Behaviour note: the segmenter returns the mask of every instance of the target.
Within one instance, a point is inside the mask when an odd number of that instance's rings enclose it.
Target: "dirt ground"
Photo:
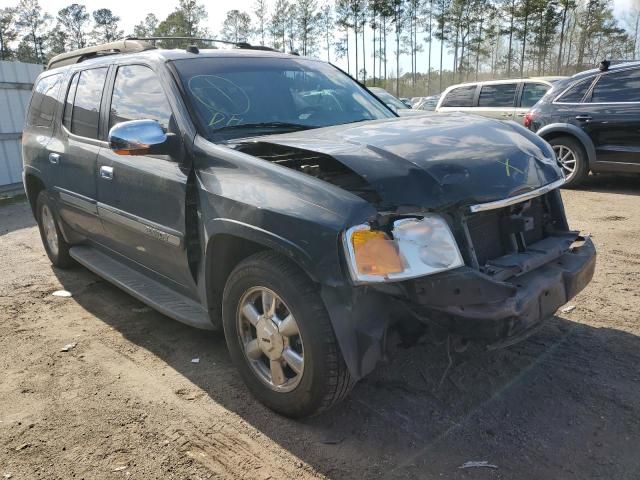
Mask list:
[[[322,416],[302,422],[289,421],[270,412],[251,397],[232,366],[221,335],[192,329],[158,314],[81,267],[67,271],[53,270],[45,255],[30,210],[24,201],[0,207],[0,478],[25,479],[160,479],[246,478],[251,479],[313,478],[456,479],[640,479],[640,181],[636,178],[595,177],[580,191],[563,191],[571,226],[592,234],[599,251],[597,274],[592,284],[571,303],[576,309],[552,318],[539,333],[517,346],[490,354],[476,349],[454,355],[448,375],[442,380],[448,362],[445,345],[434,342],[400,351],[395,359],[358,384],[347,401]],[[464,462],[484,460],[499,468],[459,469]],[[54,298],[51,292],[63,288],[73,292],[73,298]],[[60,351],[68,343],[78,343],[69,353]]]

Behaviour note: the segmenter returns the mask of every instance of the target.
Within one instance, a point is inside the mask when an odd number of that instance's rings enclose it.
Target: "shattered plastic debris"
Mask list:
[[[7,473],[3,475],[3,478],[6,479],[11,479],[13,475],[11,474],[13,473]]]
[[[29,443],[25,443],[21,445],[20,446],[15,448],[16,451],[21,451],[31,446],[31,444]]]
[[[469,461],[458,467],[458,468],[462,469],[473,468],[486,468],[497,469],[498,467],[497,465],[491,464],[487,461],[486,460],[482,461]]]
[[[77,343],[75,342],[65,345],[61,350],[61,352],[67,352],[73,349],[77,346]]]
[[[64,290],[57,290],[59,291],[54,291],[51,296],[67,298],[72,296],[71,292]]]
[[[576,306],[574,305],[570,305],[566,307],[562,309],[561,308],[561,313],[569,313],[576,309]]]
[[[200,359],[198,358],[193,358],[191,361],[191,363],[198,364],[200,361]]]
[[[113,472],[116,472],[124,470],[128,467],[126,466],[120,466],[115,468],[114,467]]]

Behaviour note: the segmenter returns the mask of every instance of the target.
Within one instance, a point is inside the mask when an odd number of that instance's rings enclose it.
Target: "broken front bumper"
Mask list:
[[[587,285],[594,275],[596,254],[592,240],[569,233],[530,245],[530,251],[523,254],[503,257],[495,261],[495,269],[491,275],[466,267],[410,281],[374,286],[350,287],[322,286],[321,293],[347,366],[356,380],[373,370],[378,362],[386,357],[386,341],[391,325],[410,316],[424,323],[436,324],[447,332],[472,340],[484,342],[490,347],[499,347],[514,343],[524,338]]]
[[[470,268],[463,268],[413,282],[406,298],[411,303],[411,308],[418,318],[437,323],[448,331],[473,340],[482,340],[494,347],[514,343],[525,336],[544,320],[550,317],[589,283],[594,274],[596,259],[595,247],[590,239],[581,237],[575,243],[569,236],[547,239],[537,250],[532,244],[532,253],[502,258],[497,264],[495,278]],[[520,273],[505,280],[499,280],[500,275],[511,270]],[[563,243],[574,244],[569,248],[562,248]]]

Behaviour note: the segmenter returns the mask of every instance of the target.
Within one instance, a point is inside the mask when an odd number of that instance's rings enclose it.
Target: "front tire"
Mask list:
[[[562,136],[551,139],[548,143],[552,146],[558,162],[566,176],[566,181],[563,187],[570,188],[575,187],[582,183],[587,176],[589,172],[587,155],[581,143],[574,138],[567,136]]]
[[[273,410],[288,417],[299,418],[317,414],[336,404],[348,394],[353,384],[339,348],[327,313],[317,288],[304,272],[284,257],[274,252],[260,252],[242,261],[229,276],[223,295],[223,322],[226,341],[233,361],[251,392],[261,402]]]
[[[74,263],[69,254],[70,245],[65,240],[58,226],[52,204],[46,190],[42,190],[38,195],[36,203],[36,216],[42,241],[46,252],[51,262],[55,267],[64,268],[70,268]]]

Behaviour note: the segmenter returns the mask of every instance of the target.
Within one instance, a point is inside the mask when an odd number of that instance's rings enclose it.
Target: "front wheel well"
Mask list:
[[[207,258],[206,278],[207,298],[210,311],[213,317],[214,321],[221,321],[222,307],[222,296],[228,277],[235,267],[244,259],[260,251],[269,250],[266,246],[238,236],[226,234],[218,234],[207,244],[206,260]]]

